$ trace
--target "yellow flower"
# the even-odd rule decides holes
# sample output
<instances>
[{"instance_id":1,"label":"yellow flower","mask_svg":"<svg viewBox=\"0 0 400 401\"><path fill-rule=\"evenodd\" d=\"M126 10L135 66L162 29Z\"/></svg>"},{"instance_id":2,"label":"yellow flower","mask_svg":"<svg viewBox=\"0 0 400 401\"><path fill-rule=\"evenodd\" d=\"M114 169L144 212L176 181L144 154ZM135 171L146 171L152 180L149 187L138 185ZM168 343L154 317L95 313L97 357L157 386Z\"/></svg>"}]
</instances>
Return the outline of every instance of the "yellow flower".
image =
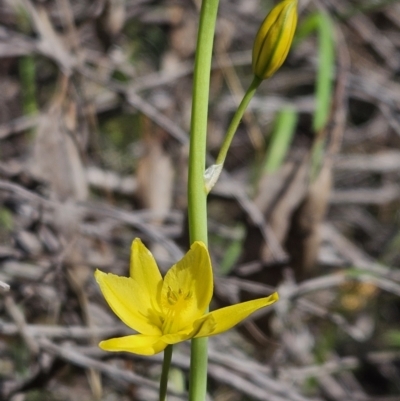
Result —
<instances>
[{"instance_id":1,"label":"yellow flower","mask_svg":"<svg viewBox=\"0 0 400 401\"><path fill-rule=\"evenodd\" d=\"M140 334L135 334L119 338L115 338L100 342L99 346L104 350L111 351L123 351L146 355L153 355L163 350L170 344L174 344L195 337L204 337L218 334L231 328L257 310L273 303L278 299L277 292L267 297L230 306L204 314L211 300L213 291L213 276L211 264L207 248L202 242L195 242L183 258L170 268L163 279L152 255L139 239L135 239L132 244L131 255L130 277L122 277L112 274L107 274L97 270L95 277L107 302L116 315L128 326Z\"/></svg>"},{"instance_id":2,"label":"yellow flower","mask_svg":"<svg viewBox=\"0 0 400 401\"><path fill-rule=\"evenodd\" d=\"M267 79L278 70L285 60L291 46L297 23L297 0L284 0L274 7L264 20L256 36L253 48L252 59L253 74L260 79Z\"/></svg>"}]
</instances>

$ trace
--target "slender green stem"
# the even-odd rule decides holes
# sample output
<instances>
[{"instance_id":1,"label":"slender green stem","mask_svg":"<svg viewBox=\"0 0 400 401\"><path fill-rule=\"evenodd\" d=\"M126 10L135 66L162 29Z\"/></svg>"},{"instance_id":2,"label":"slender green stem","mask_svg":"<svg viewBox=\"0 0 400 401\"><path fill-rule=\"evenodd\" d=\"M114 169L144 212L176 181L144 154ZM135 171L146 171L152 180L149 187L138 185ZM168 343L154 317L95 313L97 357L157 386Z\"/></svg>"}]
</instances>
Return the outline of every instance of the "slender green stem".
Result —
<instances>
[{"instance_id":1,"label":"slender green stem","mask_svg":"<svg viewBox=\"0 0 400 401\"><path fill-rule=\"evenodd\" d=\"M329 115L331 108L334 73L335 59L334 37L335 35L333 26L330 18L327 14L320 12L322 13L317 14L317 21L316 21L318 33L318 59L319 57L316 87L316 105L317 105L313 120L313 127L315 132L317 132L324 128L329 118Z\"/></svg>"},{"instance_id":2,"label":"slender green stem","mask_svg":"<svg viewBox=\"0 0 400 401\"><path fill-rule=\"evenodd\" d=\"M207 227L207 192L205 188L204 179L206 151L206 143L208 106L212 51L219 0L203 0L201 8L194 73L191 130L189 161L188 194L188 209L190 242L201 241L208 244ZM189 401L204 401L206 397L207 375L207 338L192 339L190 374Z\"/></svg>"},{"instance_id":3,"label":"slender green stem","mask_svg":"<svg viewBox=\"0 0 400 401\"><path fill-rule=\"evenodd\" d=\"M230 125L229 126L219 153L216 161L216 165L223 164L226 158L227 153L237 128L250 101L254 95L258 87L262 81L259 77L254 76L253 80L250 85L245 94L239 106L234 115Z\"/></svg>"},{"instance_id":4,"label":"slender green stem","mask_svg":"<svg viewBox=\"0 0 400 401\"><path fill-rule=\"evenodd\" d=\"M28 115L32 115L38 113L38 106L36 100L36 80L35 82L36 68L34 58L31 56L22 56L19 61L19 69L20 77L22 85L21 85L23 105L24 114Z\"/></svg>"},{"instance_id":5,"label":"slender green stem","mask_svg":"<svg viewBox=\"0 0 400 401\"><path fill-rule=\"evenodd\" d=\"M335 59L335 44L334 40L335 34L333 25L329 16L322 12L318 12L307 17L298 30L296 38L296 45L315 31L317 31L319 44L318 55L318 67L315 93L316 99L315 103L316 107L313 118L313 128L316 133L322 130L328 121L331 105Z\"/></svg>"},{"instance_id":6,"label":"slender green stem","mask_svg":"<svg viewBox=\"0 0 400 401\"><path fill-rule=\"evenodd\" d=\"M190 372L190 376L189 399L191 401L203 401L206 399L207 381L208 350L208 338L206 337L204 338L198 338L192 339L191 348Z\"/></svg>"},{"instance_id":7,"label":"slender green stem","mask_svg":"<svg viewBox=\"0 0 400 401\"><path fill-rule=\"evenodd\" d=\"M276 172L281 167L290 147L295 131L298 118L298 114L296 110L289 106L285 106L280 110L276 117L274 128L269 145L263 172L269 174Z\"/></svg>"},{"instance_id":8,"label":"slender green stem","mask_svg":"<svg viewBox=\"0 0 400 401\"><path fill-rule=\"evenodd\" d=\"M164 352L164 356L162 368L162 372L160 381L159 396L159 401L165 401L167 392L168 380L169 369L171 364L173 349L173 345L169 345L165 348Z\"/></svg>"},{"instance_id":9,"label":"slender green stem","mask_svg":"<svg viewBox=\"0 0 400 401\"><path fill-rule=\"evenodd\" d=\"M211 63L212 50L218 5L218 0L203 0L201 10L198 35L194 74L191 125L190 152L189 158L188 197L189 229L191 242L197 241L202 241L207 244L207 221L206 198L207 195L204 184L204 178L206 151L206 141L208 109Z\"/></svg>"}]
</instances>

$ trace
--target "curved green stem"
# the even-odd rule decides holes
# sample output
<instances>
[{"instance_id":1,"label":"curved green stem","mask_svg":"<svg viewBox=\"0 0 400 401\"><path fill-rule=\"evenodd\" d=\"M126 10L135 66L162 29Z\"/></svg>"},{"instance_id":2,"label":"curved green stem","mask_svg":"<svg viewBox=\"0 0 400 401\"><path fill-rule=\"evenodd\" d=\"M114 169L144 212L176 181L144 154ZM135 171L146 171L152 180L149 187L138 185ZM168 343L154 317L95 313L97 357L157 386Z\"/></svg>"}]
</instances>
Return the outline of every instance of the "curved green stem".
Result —
<instances>
[{"instance_id":1,"label":"curved green stem","mask_svg":"<svg viewBox=\"0 0 400 401\"><path fill-rule=\"evenodd\" d=\"M164 352L164 356L162 368L162 372L160 381L159 396L159 401L165 401L167 392L168 380L169 369L171 364L173 349L173 345L169 345L165 348Z\"/></svg>"},{"instance_id":2,"label":"curved green stem","mask_svg":"<svg viewBox=\"0 0 400 401\"><path fill-rule=\"evenodd\" d=\"M206 244L208 243L207 228L207 192L205 188L204 179L205 166L208 105L212 51L219 0L203 0L201 8L194 73L192 112L190 142L188 188L188 210L190 241L201 241ZM207 338L192 339L190 372L189 401L204 401L206 397L207 375Z\"/></svg>"},{"instance_id":3,"label":"curved green stem","mask_svg":"<svg viewBox=\"0 0 400 401\"><path fill-rule=\"evenodd\" d=\"M245 94L239 106L234 115L230 125L229 126L219 153L215 163L222 166L226 158L227 153L237 128L250 101L254 95L258 87L262 81L259 77L254 76L253 80L250 85Z\"/></svg>"}]
</instances>

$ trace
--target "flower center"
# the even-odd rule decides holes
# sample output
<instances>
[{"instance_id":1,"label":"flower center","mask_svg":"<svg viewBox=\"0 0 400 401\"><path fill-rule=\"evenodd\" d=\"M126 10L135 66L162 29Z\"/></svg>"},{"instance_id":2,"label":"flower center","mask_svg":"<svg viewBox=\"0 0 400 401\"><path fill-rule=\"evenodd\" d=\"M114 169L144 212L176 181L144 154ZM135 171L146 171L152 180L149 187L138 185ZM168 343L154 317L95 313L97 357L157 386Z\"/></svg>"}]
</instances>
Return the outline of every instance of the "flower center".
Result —
<instances>
[{"instance_id":1,"label":"flower center","mask_svg":"<svg viewBox=\"0 0 400 401\"><path fill-rule=\"evenodd\" d=\"M185 292L181 289L180 288L176 291L172 290L171 287L168 287L167 300L170 306L170 307L174 308L179 309L185 305L182 305L188 302L191 298L192 294L191 291Z\"/></svg>"},{"instance_id":2,"label":"flower center","mask_svg":"<svg viewBox=\"0 0 400 401\"><path fill-rule=\"evenodd\" d=\"M166 308L165 318L162 329L163 333L168 334L176 333L179 329L181 325L182 318L182 314L187 307L190 303L192 299L192 291L185 291L180 288L176 290L168 286L168 288L165 306Z\"/></svg>"}]
</instances>

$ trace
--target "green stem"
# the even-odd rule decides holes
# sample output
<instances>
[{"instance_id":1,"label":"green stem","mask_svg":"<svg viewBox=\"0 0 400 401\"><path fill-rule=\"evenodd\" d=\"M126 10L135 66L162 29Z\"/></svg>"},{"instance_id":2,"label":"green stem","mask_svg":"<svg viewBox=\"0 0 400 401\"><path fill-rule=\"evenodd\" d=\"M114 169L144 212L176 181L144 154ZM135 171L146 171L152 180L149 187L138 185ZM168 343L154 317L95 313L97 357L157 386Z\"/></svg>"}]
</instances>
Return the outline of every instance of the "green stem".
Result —
<instances>
[{"instance_id":1,"label":"green stem","mask_svg":"<svg viewBox=\"0 0 400 401\"><path fill-rule=\"evenodd\" d=\"M188 206L189 222L190 242L201 241L207 244L207 227L206 192L204 182L204 177L206 153L206 142L210 78L212 50L217 12L218 4L218 0L203 0L201 9L194 72L193 93L189 163L188 192Z\"/></svg>"},{"instance_id":2,"label":"green stem","mask_svg":"<svg viewBox=\"0 0 400 401\"><path fill-rule=\"evenodd\" d=\"M226 158L227 153L235 133L246 109L250 101L254 95L258 87L262 81L259 77L254 76L253 80L250 85L245 94L239 106L234 115L230 125L229 126L219 153L215 163L218 165L223 164Z\"/></svg>"},{"instance_id":3,"label":"green stem","mask_svg":"<svg viewBox=\"0 0 400 401\"><path fill-rule=\"evenodd\" d=\"M191 346L190 375L189 400L192 401L203 401L206 399L207 381L208 352L208 338L207 337L203 338L198 338L192 339Z\"/></svg>"},{"instance_id":4,"label":"green stem","mask_svg":"<svg viewBox=\"0 0 400 401\"><path fill-rule=\"evenodd\" d=\"M219 0L203 0L201 8L197 44L194 72L193 93L189 163L188 190L188 210L190 242L201 241L206 244L208 243L207 228L207 193L204 182L208 109L211 63L214 36ZM189 401L204 401L206 397L207 375L207 338L192 339L191 352Z\"/></svg>"},{"instance_id":5,"label":"green stem","mask_svg":"<svg viewBox=\"0 0 400 401\"><path fill-rule=\"evenodd\" d=\"M162 368L162 372L160 381L159 396L159 401L165 401L167 392L168 380L169 369L171 364L173 349L173 345L169 345L165 348L164 352L164 356Z\"/></svg>"},{"instance_id":6,"label":"green stem","mask_svg":"<svg viewBox=\"0 0 400 401\"><path fill-rule=\"evenodd\" d=\"M21 87L23 104L23 110L25 115L32 115L38 113L38 108L36 100L36 84L35 79L36 71L35 62L32 56L22 56L19 61L19 71L21 83Z\"/></svg>"}]
</instances>

